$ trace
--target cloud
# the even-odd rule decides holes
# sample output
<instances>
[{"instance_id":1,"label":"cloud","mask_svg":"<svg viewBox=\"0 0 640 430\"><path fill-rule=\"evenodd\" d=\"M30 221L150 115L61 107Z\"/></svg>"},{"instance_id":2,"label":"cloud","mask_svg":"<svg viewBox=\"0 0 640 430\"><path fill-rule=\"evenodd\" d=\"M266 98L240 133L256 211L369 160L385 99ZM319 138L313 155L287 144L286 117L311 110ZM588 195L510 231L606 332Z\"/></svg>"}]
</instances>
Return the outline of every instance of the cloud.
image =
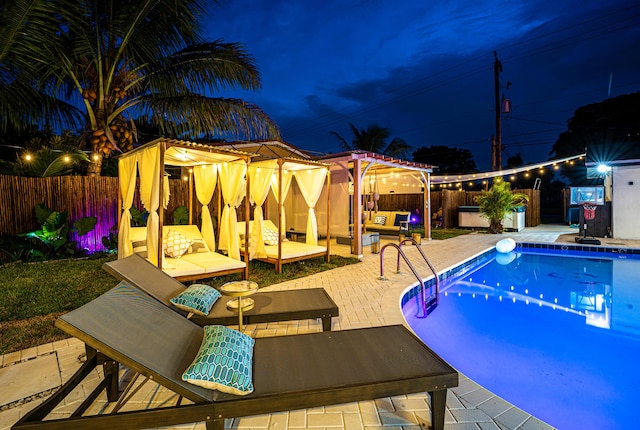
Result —
<instances>
[{"instance_id":1,"label":"cloud","mask_svg":"<svg viewBox=\"0 0 640 430\"><path fill-rule=\"evenodd\" d=\"M612 96L640 89L640 58L635 52L640 44L640 30L637 25L640 6L617 0L605 4L600 1L520 2L497 0L430 2L411 0L393 3L379 0L305 2L289 0L258 2L250 0L233 0L215 8L209 29L210 37L242 42L257 61L264 82L261 92L234 95L257 103L280 124L285 140L299 147L320 152L336 152L337 142L328 135L331 130L350 137L349 122L361 128L375 122L415 146L446 145L472 150L481 169L489 151L491 135L495 132L493 66L495 49L503 65L501 93L513 101L513 113L504 119L503 137L507 150L513 153L522 152L526 161L543 161L566 121L580 105L600 101L607 96L609 77L613 71ZM507 81L514 83L509 90L505 88Z\"/></svg>"}]
</instances>

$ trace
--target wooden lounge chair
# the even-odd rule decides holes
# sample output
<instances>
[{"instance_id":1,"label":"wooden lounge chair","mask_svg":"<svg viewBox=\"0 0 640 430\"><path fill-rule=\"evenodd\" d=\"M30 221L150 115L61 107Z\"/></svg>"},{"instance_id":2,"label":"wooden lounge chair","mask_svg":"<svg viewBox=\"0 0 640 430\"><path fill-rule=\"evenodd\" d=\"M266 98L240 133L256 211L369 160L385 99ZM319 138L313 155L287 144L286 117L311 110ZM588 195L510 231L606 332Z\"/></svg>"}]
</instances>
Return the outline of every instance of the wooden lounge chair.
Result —
<instances>
[{"instance_id":1,"label":"wooden lounge chair","mask_svg":"<svg viewBox=\"0 0 640 430\"><path fill-rule=\"evenodd\" d=\"M121 284L82 307L61 316L56 322L57 326L87 344L88 360L72 378L46 401L14 424L13 429L128 429L166 426L205 421L208 429L223 430L224 419L367 400L412 393L427 392L431 395L431 418L433 429L443 430L447 389L458 385L458 373L401 325L261 338L256 339L253 351L253 392L245 396L237 396L203 388L183 381L180 376L193 359L202 342L204 329L174 312L133 286ZM94 409L101 411L99 415L84 415L105 388L110 402L128 397L118 392L118 366L116 362L178 394L180 398L175 406L162 406L151 409L129 409L129 403L113 413L110 406L94 405ZM55 409L99 363L104 363L104 380L73 413L63 404L62 413L67 412L67 418L60 418ZM183 397L194 403L181 404Z\"/></svg>"},{"instance_id":2,"label":"wooden lounge chair","mask_svg":"<svg viewBox=\"0 0 640 430\"><path fill-rule=\"evenodd\" d=\"M321 318L324 331L331 330L331 318L340 315L336 304L323 288L306 289L266 292L259 292L251 296L255 304L254 308L243 313L243 324L251 324L268 322L310 319ZM126 258L105 263L103 267L106 271L118 279L126 281L144 291L167 306L184 315L187 313L171 305L170 299L185 289L184 285L159 269L141 256L134 254ZM227 309L226 305L228 298L222 297L215 303L208 316L200 316L194 315L191 320L202 326L211 324L232 325L238 324L238 314Z\"/></svg>"}]
</instances>

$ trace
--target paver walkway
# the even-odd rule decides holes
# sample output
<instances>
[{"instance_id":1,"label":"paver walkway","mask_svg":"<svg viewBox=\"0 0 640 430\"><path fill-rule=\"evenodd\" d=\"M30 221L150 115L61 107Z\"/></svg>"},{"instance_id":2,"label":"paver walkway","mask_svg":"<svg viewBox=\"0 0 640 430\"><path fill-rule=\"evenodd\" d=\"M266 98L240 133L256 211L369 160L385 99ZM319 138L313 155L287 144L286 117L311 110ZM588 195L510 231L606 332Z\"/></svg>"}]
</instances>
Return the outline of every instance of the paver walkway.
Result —
<instances>
[{"instance_id":1,"label":"paver walkway","mask_svg":"<svg viewBox=\"0 0 640 430\"><path fill-rule=\"evenodd\" d=\"M360 263L267 287L274 290L319 287L324 287L339 306L341 317L333 319L333 330L405 323L399 305L402 292L417 282L403 262L402 273L395 273L397 253L393 248L386 248L384 256L386 281L380 280L380 256L367 249ZM293 429L323 429L342 428L350 430L393 430L400 429L415 430L429 426L429 399L425 393L354 403L229 420L225 423L227 428L284 430ZM52 392L51 381L66 381L80 365L84 350L83 345L74 338L5 355L0 358L0 429L8 429L26 412L37 406L42 399ZM449 390L445 427L449 430L484 429L551 429L553 428L484 389L461 374L459 387ZM555 242L560 234L577 232L564 226L542 226L499 236L475 233L442 241L422 241L423 249L437 270L441 272L490 248L500 239L511 237L520 242ZM322 331L320 321L306 321L250 325L244 330L255 337ZM174 394L152 384L148 384L132 403L139 405L175 402ZM414 247L404 247L420 274L426 277L430 274ZM83 400L87 393L83 386L67 399L69 409ZM22 392L20 401L4 390L14 390L15 384L28 384L30 393ZM332 245L332 253L348 255L348 246ZM175 427L182 429L205 429L204 422ZM53 376L51 363L54 358L57 365ZM97 369L93 379L102 378Z\"/></svg>"}]
</instances>

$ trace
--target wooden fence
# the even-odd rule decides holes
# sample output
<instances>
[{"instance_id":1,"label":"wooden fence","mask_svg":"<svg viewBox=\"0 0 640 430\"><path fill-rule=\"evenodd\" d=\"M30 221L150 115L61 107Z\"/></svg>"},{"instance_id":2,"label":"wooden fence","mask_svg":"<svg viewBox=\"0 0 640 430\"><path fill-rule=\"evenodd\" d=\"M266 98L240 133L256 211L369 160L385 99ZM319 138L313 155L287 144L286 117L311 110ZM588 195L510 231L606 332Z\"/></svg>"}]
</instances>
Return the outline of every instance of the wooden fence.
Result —
<instances>
[{"instance_id":1,"label":"wooden fence","mask_svg":"<svg viewBox=\"0 0 640 430\"><path fill-rule=\"evenodd\" d=\"M82 217L93 216L97 218L96 228L82 237L71 231L70 239L78 242L79 247L90 251L103 250L102 237L109 235L110 231L116 229L118 217L118 195L119 191L118 178L108 177L63 176L44 178L8 176L0 175L0 234L15 234L24 233L40 229L35 216L35 208L37 204L43 204L54 211L63 212L67 210L69 225ZM188 203L188 183L180 180L169 180L171 196L164 218L164 223L171 223L173 211L177 207ZM194 205L194 218L199 219L202 208L198 205ZM134 205L142 210L137 192ZM215 195L210 208L213 212Z\"/></svg>"},{"instance_id":2,"label":"wooden fence","mask_svg":"<svg viewBox=\"0 0 640 430\"><path fill-rule=\"evenodd\" d=\"M475 197L482 193L479 191L467 191L443 190L430 192L431 204L431 213L436 213L441 207L443 212L443 228L454 228L458 226L458 218L457 211L459 206L476 206ZM424 211L423 194L390 194L388 195L381 195L378 202L379 210L407 210L421 217ZM541 221L540 196L540 190L524 189L517 192L526 194L529 198L525 215L525 226L530 227L539 225Z\"/></svg>"},{"instance_id":3,"label":"wooden fence","mask_svg":"<svg viewBox=\"0 0 640 430\"><path fill-rule=\"evenodd\" d=\"M116 228L118 217L118 179L114 177L63 176L46 178L22 177L0 175L0 234L18 234L40 229L35 216L35 206L40 203L58 212L67 211L70 226L79 218L93 216L97 218L96 228L83 237L71 232L70 239L78 242L79 247L90 251L103 250L102 237L108 236L111 230ZM445 190L431 192L432 213L443 207L443 224L445 228L457 227L457 207L464 205L476 205L474 198L481 192L471 192ZM392 194L379 196L379 210L408 210L422 218L424 207L423 194ZM189 205L189 189L188 182L177 180L169 180L171 197L163 220L164 224L172 224L172 214L176 207ZM517 190L530 197L526 213L526 226L537 226L540 222L540 190ZM201 208L194 195L193 217L194 223L199 223ZM215 220L219 200L217 192L208 206ZM134 206L143 209L136 192ZM239 219L243 219L243 210L238 210Z\"/></svg>"}]
</instances>

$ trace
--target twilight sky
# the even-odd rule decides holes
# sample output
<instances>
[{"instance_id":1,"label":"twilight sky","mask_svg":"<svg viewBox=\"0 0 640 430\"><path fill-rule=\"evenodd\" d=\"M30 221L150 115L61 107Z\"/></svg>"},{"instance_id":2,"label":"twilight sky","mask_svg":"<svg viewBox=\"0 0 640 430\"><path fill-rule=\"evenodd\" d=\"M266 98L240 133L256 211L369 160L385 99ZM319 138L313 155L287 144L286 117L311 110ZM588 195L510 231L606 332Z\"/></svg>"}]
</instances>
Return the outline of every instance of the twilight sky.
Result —
<instances>
[{"instance_id":1,"label":"twilight sky","mask_svg":"<svg viewBox=\"0 0 640 430\"><path fill-rule=\"evenodd\" d=\"M334 130L350 142L349 122L362 129L373 123L390 129L392 137L400 137L416 149L422 146L443 145L471 150L480 170L490 170L491 137L495 130L493 62L495 50L502 64L501 91L512 103L512 112L502 117L503 161L520 152L526 164L548 160L552 145L578 107L640 90L640 3L628 0L559 0L555 1L449 0L229 0L211 8L206 38L242 43L256 61L263 81L259 92L221 92L220 96L238 97L256 103L280 125L283 141L317 154L340 152L337 140L328 133Z\"/></svg>"}]
</instances>

